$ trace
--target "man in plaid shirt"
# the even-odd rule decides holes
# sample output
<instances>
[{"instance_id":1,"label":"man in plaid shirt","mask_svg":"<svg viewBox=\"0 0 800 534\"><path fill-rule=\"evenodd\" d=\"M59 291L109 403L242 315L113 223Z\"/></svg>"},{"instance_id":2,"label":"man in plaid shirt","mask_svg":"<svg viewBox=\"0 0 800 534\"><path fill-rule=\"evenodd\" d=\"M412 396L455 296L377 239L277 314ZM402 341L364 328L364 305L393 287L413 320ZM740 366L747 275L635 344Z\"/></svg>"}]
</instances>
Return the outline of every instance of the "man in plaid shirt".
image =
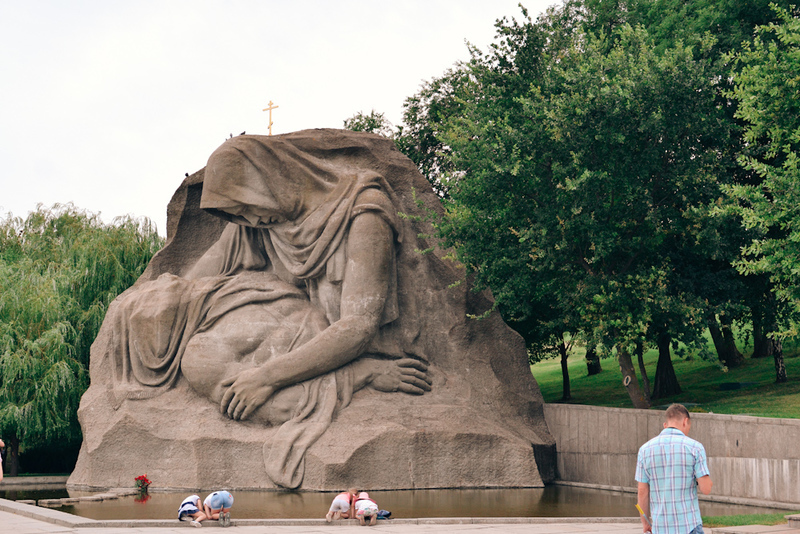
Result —
<instances>
[{"instance_id":1,"label":"man in plaid shirt","mask_svg":"<svg viewBox=\"0 0 800 534\"><path fill-rule=\"evenodd\" d=\"M643 531L655 534L703 534L697 490L706 495L710 493L712 485L703 444L688 437L691 426L689 412L683 405L673 404L667 409L664 430L656 437L647 442L639 449L635 478L638 483L638 504L644 512L642 519ZM648 516L652 518L652 526L648 521Z\"/></svg>"}]
</instances>

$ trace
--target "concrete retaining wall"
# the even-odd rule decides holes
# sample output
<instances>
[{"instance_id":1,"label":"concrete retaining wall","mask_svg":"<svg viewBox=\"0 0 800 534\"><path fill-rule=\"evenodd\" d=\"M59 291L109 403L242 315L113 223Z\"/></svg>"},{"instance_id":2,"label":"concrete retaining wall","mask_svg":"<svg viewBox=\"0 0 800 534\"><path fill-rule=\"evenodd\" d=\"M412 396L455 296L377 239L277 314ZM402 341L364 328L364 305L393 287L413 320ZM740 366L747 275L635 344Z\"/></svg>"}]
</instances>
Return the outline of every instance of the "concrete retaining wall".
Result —
<instances>
[{"instance_id":1,"label":"concrete retaining wall","mask_svg":"<svg viewBox=\"0 0 800 534\"><path fill-rule=\"evenodd\" d=\"M711 494L721 497L800 504L800 420L693 413L691 436L705 446L714 487ZM631 488L637 486L634 479L637 453L640 446L663 430L664 411L608 408L565 404L546 404L544 410L547 424L556 441L558 477L562 481Z\"/></svg>"},{"instance_id":2,"label":"concrete retaining wall","mask_svg":"<svg viewBox=\"0 0 800 534\"><path fill-rule=\"evenodd\" d=\"M0 483L0 489L4 490L9 489L34 489L43 487L65 488L69 476L25 476L11 477L6 475Z\"/></svg>"}]
</instances>

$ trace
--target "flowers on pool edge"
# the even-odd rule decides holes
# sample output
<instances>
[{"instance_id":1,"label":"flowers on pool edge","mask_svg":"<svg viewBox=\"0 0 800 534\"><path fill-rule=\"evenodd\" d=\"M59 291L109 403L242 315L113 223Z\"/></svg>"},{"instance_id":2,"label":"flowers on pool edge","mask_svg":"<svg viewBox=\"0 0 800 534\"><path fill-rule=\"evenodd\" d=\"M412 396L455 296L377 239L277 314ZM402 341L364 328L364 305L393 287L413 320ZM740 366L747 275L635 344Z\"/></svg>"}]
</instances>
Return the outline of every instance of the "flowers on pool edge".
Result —
<instances>
[{"instance_id":1,"label":"flowers on pool edge","mask_svg":"<svg viewBox=\"0 0 800 534\"><path fill-rule=\"evenodd\" d=\"M134 479L137 489L141 492L146 492L151 482L147 477L146 474L138 476Z\"/></svg>"}]
</instances>

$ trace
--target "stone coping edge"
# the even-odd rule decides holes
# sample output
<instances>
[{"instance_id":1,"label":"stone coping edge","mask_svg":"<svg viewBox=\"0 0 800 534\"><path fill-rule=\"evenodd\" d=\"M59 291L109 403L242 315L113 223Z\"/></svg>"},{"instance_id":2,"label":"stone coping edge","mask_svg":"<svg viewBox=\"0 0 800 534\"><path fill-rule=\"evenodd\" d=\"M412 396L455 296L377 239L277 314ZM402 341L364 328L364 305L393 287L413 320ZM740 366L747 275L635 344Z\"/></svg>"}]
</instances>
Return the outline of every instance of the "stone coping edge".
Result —
<instances>
[{"instance_id":1,"label":"stone coping edge","mask_svg":"<svg viewBox=\"0 0 800 534\"><path fill-rule=\"evenodd\" d=\"M76 528L86 526L94 526L86 523L94 522L92 520L59 511L41 507L35 505L20 503L5 499L0 499L0 511L7 512L37 520L55 524L61 526Z\"/></svg>"},{"instance_id":2,"label":"stone coping edge","mask_svg":"<svg viewBox=\"0 0 800 534\"><path fill-rule=\"evenodd\" d=\"M176 520L93 520L59 511L21 503L0 498L0 510L33 519L71 528L125 528L138 527L142 528L159 527L174 528L178 526L191 526L188 522L182 523ZM576 517L561 518L549 517L478 517L474 518L402 518L386 520L394 524L414 525L419 524L539 524L564 523L639 523L639 518L618 518L604 517L598 518ZM328 525L324 518L316 519L237 519L233 518L230 524L241 526L317 526ZM338 520L329 525L357 525L357 520ZM216 526L216 521L208 521L203 524L210 527Z\"/></svg>"},{"instance_id":3,"label":"stone coping edge","mask_svg":"<svg viewBox=\"0 0 800 534\"><path fill-rule=\"evenodd\" d=\"M800 509L800 503L788 502L781 502L742 498L720 496L708 495L699 495L699 500L725 504L733 504L777 509L778 510L793 510ZM556 485L578 487L637 494L637 488L632 487L615 486L558 480L551 484Z\"/></svg>"},{"instance_id":4,"label":"stone coping edge","mask_svg":"<svg viewBox=\"0 0 800 534\"><path fill-rule=\"evenodd\" d=\"M66 487L69 476L37 476L13 477L5 476L1 482L0 480L0 489L25 487L30 486L43 486L41 485Z\"/></svg>"},{"instance_id":5,"label":"stone coping edge","mask_svg":"<svg viewBox=\"0 0 800 534\"><path fill-rule=\"evenodd\" d=\"M790 426L800 426L800 418L777 418L748 415L719 414L711 412L691 412L691 417L708 418L719 420L747 422L751 422L757 420L762 423ZM587 411L592 411L618 413L625 411L636 411L644 413L657 414L666 410L659 408L644 409L607 407L578 404L555 402L557 403L544 403L543 406L545 410L552 406L555 409L565 406L571 409L579 409Z\"/></svg>"}]
</instances>

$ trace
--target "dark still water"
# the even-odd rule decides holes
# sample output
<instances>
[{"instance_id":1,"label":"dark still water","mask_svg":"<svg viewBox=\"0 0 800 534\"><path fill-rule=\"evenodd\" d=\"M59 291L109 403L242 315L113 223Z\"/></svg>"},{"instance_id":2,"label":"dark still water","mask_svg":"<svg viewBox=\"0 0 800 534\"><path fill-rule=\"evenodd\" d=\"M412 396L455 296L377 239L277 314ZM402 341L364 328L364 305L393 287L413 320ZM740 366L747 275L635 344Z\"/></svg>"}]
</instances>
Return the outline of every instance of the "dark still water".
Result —
<instances>
[{"instance_id":1,"label":"dark still water","mask_svg":"<svg viewBox=\"0 0 800 534\"><path fill-rule=\"evenodd\" d=\"M29 486L19 489L6 489L0 484L0 498L15 501L22 500L56 499L69 497L68 491L62 487L59 489L35 489L35 486Z\"/></svg>"},{"instance_id":2,"label":"dark still water","mask_svg":"<svg viewBox=\"0 0 800 534\"><path fill-rule=\"evenodd\" d=\"M389 510L396 518L445 517L636 517L636 494L565 486L549 486L542 489L490 489L375 491L369 493L382 509ZM232 518L253 519L284 518L323 518L335 493L234 491L235 502L231 514ZM137 502L134 496L99 502L85 502L63 506L58 510L93 519L177 519L178 506L188 493L152 493L145 502ZM774 513L779 510L735 505L701 502L701 512L705 516L762 513ZM36 499L64 497L68 495L23 497L19 490L15 499L32 498ZM92 493L69 491L69 497L80 497ZM203 499L208 492L200 493Z\"/></svg>"}]
</instances>

